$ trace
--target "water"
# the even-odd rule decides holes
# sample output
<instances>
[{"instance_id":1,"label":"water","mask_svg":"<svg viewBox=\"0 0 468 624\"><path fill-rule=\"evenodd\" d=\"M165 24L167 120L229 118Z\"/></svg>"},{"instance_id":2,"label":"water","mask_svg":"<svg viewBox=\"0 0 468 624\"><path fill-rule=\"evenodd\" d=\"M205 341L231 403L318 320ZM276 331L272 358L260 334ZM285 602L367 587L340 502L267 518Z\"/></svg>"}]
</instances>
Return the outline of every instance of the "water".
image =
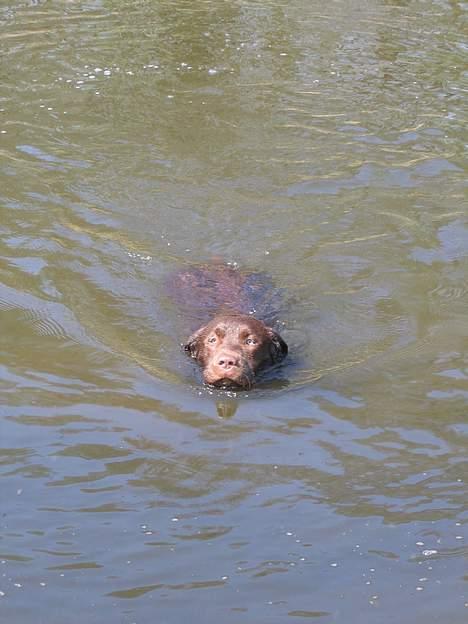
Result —
<instances>
[{"instance_id":1,"label":"water","mask_svg":"<svg viewBox=\"0 0 468 624\"><path fill-rule=\"evenodd\" d=\"M467 566L467 298L468 232L463 149L466 142L464 4L455 2L235 2L12 2L0 8L2 71L0 98L0 309L1 327L0 374L0 610L2 621L23 624L180 622L185 616L204 623L297 621L462 624L468 615ZM198 372L178 347L185 338L184 316L168 299L163 284L172 271L216 257L270 275L284 296L281 330L292 353L277 382L243 393L212 392L200 384Z\"/></svg>"}]
</instances>

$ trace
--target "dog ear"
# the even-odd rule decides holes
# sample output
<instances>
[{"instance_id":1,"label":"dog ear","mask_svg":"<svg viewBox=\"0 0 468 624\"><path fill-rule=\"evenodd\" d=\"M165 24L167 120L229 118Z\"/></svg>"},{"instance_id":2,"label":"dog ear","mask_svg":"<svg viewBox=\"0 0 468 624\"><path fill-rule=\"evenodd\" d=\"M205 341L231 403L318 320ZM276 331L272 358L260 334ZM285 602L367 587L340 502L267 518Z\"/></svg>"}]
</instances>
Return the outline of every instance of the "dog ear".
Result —
<instances>
[{"instance_id":1,"label":"dog ear","mask_svg":"<svg viewBox=\"0 0 468 624\"><path fill-rule=\"evenodd\" d=\"M197 359L199 358L201 347L201 341L202 335L206 327L201 327L195 332L190 336L186 344L184 344L184 349L192 358Z\"/></svg>"},{"instance_id":2,"label":"dog ear","mask_svg":"<svg viewBox=\"0 0 468 624\"><path fill-rule=\"evenodd\" d=\"M271 341L270 352L272 363L279 363L285 358L288 353L288 347L286 343L276 331L271 328L268 328L268 334Z\"/></svg>"}]
</instances>

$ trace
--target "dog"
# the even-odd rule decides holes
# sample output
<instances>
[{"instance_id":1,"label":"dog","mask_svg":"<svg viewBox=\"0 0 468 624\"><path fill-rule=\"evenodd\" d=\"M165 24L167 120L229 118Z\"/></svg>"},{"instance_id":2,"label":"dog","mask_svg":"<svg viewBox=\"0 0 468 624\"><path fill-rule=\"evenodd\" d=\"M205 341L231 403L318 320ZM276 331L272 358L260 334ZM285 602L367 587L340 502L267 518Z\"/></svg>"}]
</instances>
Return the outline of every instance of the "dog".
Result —
<instances>
[{"instance_id":1,"label":"dog","mask_svg":"<svg viewBox=\"0 0 468 624\"><path fill-rule=\"evenodd\" d=\"M250 389L261 371L282 361L288 353L288 346L276 330L264 321L270 315L264 311L269 307L272 291L269 280L263 274L242 272L232 266L216 264L193 268L179 273L174 284L177 290L179 300L183 299L185 307L189 301L195 317L202 311L210 313L211 319L196 330L184 345L184 349L201 367L204 382L212 386Z\"/></svg>"}]
</instances>

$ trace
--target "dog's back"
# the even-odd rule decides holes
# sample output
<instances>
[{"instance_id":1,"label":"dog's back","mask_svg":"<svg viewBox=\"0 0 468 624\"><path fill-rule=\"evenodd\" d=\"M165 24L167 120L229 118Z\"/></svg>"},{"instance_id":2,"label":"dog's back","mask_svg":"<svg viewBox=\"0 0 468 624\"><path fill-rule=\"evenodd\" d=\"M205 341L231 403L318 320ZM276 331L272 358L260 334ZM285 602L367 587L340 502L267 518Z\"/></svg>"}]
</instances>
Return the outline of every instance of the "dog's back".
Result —
<instances>
[{"instance_id":1,"label":"dog's back","mask_svg":"<svg viewBox=\"0 0 468 624\"><path fill-rule=\"evenodd\" d=\"M274 323L278 316L280 296L279 291L275 289L269 276L263 273L244 272L232 266L217 263L191 267L180 271L170 277L167 285L170 298L182 315L195 327L207 321L215 315L221 312L230 312L244 314L250 314L267 323Z\"/></svg>"}]
</instances>

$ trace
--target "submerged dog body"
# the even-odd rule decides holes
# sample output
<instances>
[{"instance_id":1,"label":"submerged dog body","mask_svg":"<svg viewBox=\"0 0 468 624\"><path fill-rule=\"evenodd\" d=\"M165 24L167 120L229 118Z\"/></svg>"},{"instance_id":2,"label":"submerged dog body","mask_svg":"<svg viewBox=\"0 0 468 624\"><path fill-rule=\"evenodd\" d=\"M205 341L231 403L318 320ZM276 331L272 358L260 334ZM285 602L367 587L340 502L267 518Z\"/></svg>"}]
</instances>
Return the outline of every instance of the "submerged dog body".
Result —
<instances>
[{"instance_id":1,"label":"submerged dog body","mask_svg":"<svg viewBox=\"0 0 468 624\"><path fill-rule=\"evenodd\" d=\"M185 350L201 365L204 382L211 385L251 388L257 374L261 370L278 363L287 355L288 347L279 334L263 320L256 317L260 313L263 317L271 318L271 305L272 289L266 278L259 274L243 273L225 264L195 268L179 273L173 285L176 289L176 297L186 308L189 301L193 316L200 317L202 311L211 318L192 334L185 345Z\"/></svg>"}]
</instances>

